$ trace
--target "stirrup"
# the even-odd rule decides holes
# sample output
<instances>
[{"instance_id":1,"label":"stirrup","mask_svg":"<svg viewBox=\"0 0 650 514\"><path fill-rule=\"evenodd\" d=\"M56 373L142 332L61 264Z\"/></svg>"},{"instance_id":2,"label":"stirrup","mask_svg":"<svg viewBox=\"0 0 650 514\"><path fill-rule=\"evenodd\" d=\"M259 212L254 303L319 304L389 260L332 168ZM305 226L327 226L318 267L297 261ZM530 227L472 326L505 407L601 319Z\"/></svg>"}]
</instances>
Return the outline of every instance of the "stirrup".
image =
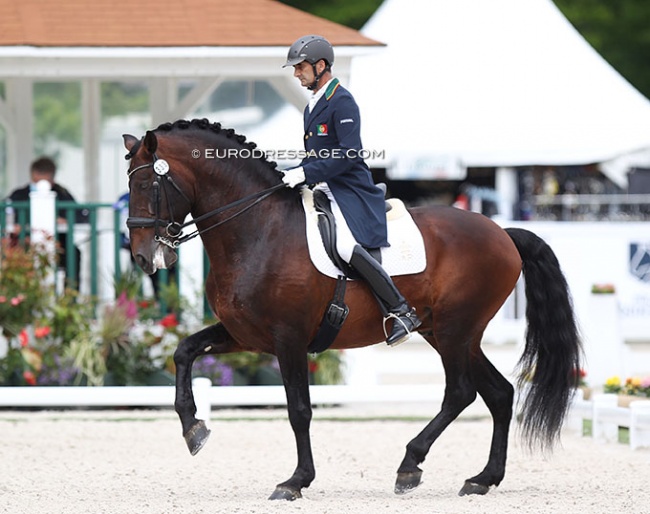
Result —
<instances>
[{"instance_id":1,"label":"stirrup","mask_svg":"<svg viewBox=\"0 0 650 514\"><path fill-rule=\"evenodd\" d=\"M422 324L415 314L415 309L411 309L404 314L390 313L390 311L383 321L383 328L387 344L391 347L395 347L407 341L412 336L412 331L418 328ZM392 318L393 320L393 327L391 334L395 331L395 323L400 323L405 331L404 335L398 339L388 344L389 335L386 328L386 322ZM400 318L407 318L410 322L410 327ZM414 317L415 321L410 317Z\"/></svg>"}]
</instances>

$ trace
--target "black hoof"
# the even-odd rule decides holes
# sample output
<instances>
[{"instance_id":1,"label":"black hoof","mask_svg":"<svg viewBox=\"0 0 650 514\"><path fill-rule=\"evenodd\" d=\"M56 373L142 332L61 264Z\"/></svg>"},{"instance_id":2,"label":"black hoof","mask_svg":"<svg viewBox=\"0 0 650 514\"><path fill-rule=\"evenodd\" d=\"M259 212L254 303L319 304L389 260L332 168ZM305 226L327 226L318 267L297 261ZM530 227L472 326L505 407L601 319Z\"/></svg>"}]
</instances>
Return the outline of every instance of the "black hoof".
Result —
<instances>
[{"instance_id":1,"label":"black hoof","mask_svg":"<svg viewBox=\"0 0 650 514\"><path fill-rule=\"evenodd\" d=\"M469 481L465 481L464 485L457 495L462 496L474 494L483 495L487 494L489 491L489 487L481 484L475 483Z\"/></svg>"},{"instance_id":2,"label":"black hoof","mask_svg":"<svg viewBox=\"0 0 650 514\"><path fill-rule=\"evenodd\" d=\"M269 498L269 500L276 500L293 501L297 499L302 498L301 491L292 489L285 486L278 486L273 493Z\"/></svg>"},{"instance_id":3,"label":"black hoof","mask_svg":"<svg viewBox=\"0 0 650 514\"><path fill-rule=\"evenodd\" d=\"M421 483L422 472L423 471L419 470L415 472L403 473L398 473L396 482L394 490L395 494L405 494L412 491L418 487Z\"/></svg>"},{"instance_id":4,"label":"black hoof","mask_svg":"<svg viewBox=\"0 0 650 514\"><path fill-rule=\"evenodd\" d=\"M204 420L199 420L196 424L192 426L184 436L190 453L194 456L201 450L208 440L211 431L206 426Z\"/></svg>"}]
</instances>

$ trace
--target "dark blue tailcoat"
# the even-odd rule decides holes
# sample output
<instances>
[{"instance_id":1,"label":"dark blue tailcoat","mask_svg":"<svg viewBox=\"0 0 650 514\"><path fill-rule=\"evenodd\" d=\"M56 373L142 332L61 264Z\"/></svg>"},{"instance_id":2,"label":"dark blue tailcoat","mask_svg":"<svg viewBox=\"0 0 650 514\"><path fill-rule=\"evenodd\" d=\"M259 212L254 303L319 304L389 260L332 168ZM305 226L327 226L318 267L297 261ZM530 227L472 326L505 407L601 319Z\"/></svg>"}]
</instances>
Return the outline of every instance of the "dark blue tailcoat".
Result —
<instances>
[{"instance_id":1,"label":"dark blue tailcoat","mask_svg":"<svg viewBox=\"0 0 650 514\"><path fill-rule=\"evenodd\" d=\"M388 246L384 195L382 191L375 185L368 167L359 153L362 148L360 133L360 119L358 106L351 94L334 79L329 85L325 93L310 112L308 106L304 112L304 144L307 155L301 163L305 173L307 184L311 185L320 182L326 182L342 212L356 241L367 248L376 248Z\"/></svg>"}]
</instances>

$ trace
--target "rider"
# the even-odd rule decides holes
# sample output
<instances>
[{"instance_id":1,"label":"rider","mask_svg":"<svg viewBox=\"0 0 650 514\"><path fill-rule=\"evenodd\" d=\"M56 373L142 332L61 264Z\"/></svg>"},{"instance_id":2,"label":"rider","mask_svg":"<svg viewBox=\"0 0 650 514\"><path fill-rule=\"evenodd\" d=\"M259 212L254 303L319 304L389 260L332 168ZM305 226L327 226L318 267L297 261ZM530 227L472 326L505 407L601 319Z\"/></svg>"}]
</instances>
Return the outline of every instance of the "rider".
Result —
<instances>
[{"instance_id":1,"label":"rider","mask_svg":"<svg viewBox=\"0 0 650 514\"><path fill-rule=\"evenodd\" d=\"M337 229L337 250L341 257L352 266L368 284L389 315L394 320L392 330L386 341L390 347L408 340L411 332L420 326L421 322L379 262L368 251L390 246L387 240L387 225L384 192L374 184L369 169L361 156L360 119L358 106L352 96L330 72L335 58L333 48L325 38L315 35L307 35L296 40L289 49L285 67L292 66L302 86L312 91L312 96L304 112L304 143L307 156L298 167L284 171L283 182L289 187L296 187L305 183L322 191L329 197L334 213L341 212L348 225L339 222Z\"/></svg>"}]
</instances>

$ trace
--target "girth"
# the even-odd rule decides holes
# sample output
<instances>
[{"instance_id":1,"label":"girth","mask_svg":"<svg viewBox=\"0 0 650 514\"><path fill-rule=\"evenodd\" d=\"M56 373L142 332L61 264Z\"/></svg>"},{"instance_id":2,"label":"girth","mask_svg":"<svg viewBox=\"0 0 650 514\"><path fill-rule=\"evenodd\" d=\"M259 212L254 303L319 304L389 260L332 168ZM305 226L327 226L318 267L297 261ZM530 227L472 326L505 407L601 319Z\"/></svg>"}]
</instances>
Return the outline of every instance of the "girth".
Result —
<instances>
[{"instance_id":1,"label":"girth","mask_svg":"<svg viewBox=\"0 0 650 514\"><path fill-rule=\"evenodd\" d=\"M309 353L320 353L328 349L334 341L350 311L344 301L347 279L360 279L358 273L339 255L336 245L336 220L331 208L331 203L325 192L318 190L313 190L313 197L314 206L318 214L318 226L325 250L330 259L343 273L337 280L334 296L328 305L317 333L308 347ZM380 249L366 249L372 257L381 262L381 254Z\"/></svg>"}]
</instances>

